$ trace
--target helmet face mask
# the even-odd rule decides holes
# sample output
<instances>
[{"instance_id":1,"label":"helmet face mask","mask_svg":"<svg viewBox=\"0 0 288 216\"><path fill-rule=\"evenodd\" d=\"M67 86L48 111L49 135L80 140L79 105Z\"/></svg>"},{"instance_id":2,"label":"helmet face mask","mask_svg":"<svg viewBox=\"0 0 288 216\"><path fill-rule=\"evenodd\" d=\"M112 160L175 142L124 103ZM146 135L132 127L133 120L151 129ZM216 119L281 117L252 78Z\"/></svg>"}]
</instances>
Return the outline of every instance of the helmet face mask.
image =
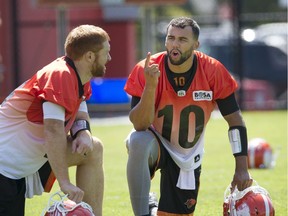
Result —
<instances>
[{"instance_id":1,"label":"helmet face mask","mask_svg":"<svg viewBox=\"0 0 288 216\"><path fill-rule=\"evenodd\" d=\"M237 188L230 194L230 186L228 186L224 194L223 216L255 216L275 216L275 211L273 205L268 192L263 187L257 186L252 186L242 191L238 191Z\"/></svg>"},{"instance_id":2,"label":"helmet face mask","mask_svg":"<svg viewBox=\"0 0 288 216\"><path fill-rule=\"evenodd\" d=\"M54 193L50 198L46 207L43 211L42 216L95 216L93 213L92 208L87 203L83 202L81 202L77 204L71 200L67 199L67 195L62 195L60 191L55 193Z\"/></svg>"}]
</instances>

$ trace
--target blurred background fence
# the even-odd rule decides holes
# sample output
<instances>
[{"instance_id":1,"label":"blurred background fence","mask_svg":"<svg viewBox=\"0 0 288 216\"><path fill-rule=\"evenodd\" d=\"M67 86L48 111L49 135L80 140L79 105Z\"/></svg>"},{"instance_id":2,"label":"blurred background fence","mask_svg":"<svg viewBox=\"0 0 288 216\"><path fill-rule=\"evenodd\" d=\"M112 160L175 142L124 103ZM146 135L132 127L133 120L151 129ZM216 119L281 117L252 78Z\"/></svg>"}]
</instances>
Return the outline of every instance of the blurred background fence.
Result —
<instances>
[{"instance_id":1,"label":"blurred background fence","mask_svg":"<svg viewBox=\"0 0 288 216\"><path fill-rule=\"evenodd\" d=\"M144 0L27 0L0 0L0 101L4 99L9 93L47 63L64 54L63 45L67 32L72 28L81 24L92 24L102 26L111 36L111 52L112 60L107 66L107 73L103 79L97 79L90 81L94 93L88 103L89 109L96 112L101 111L120 111L129 109L130 98L123 90L126 79L135 63L146 56L147 51L154 53L165 49L164 44L167 23L174 17L181 16L191 16L200 24L200 50L220 60L237 79L240 87L237 96L242 109L253 110L287 109L287 0L281 0L186 0L162 0L158 1Z\"/></svg>"}]
</instances>

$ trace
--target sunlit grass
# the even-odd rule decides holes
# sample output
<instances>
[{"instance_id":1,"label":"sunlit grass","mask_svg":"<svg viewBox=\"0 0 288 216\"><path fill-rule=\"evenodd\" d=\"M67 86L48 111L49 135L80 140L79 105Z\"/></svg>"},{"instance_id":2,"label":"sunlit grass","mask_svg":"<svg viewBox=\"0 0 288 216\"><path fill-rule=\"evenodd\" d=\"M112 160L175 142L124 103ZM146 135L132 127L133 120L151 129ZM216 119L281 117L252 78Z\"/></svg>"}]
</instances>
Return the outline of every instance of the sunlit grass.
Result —
<instances>
[{"instance_id":1,"label":"sunlit grass","mask_svg":"<svg viewBox=\"0 0 288 216\"><path fill-rule=\"evenodd\" d=\"M212 118L208 124L206 134L205 154L202 169L201 184L195 216L213 216L222 215L222 208L224 191L232 179L234 172L234 159L231 151L227 133L228 127L225 121L221 118ZM265 170L254 169L250 170L252 177L257 181L259 185L267 189L271 196L276 212L276 216L283 216L287 215L287 111L275 111L273 112L245 112L243 113L248 129L248 139L259 137L266 139L270 144L274 151L279 154L274 169L263 169ZM105 148L104 153L105 181L104 207L103 216L133 216L130 202L126 177L126 170L127 154L124 140L132 127L131 125L116 125L112 126L104 125L98 125L94 122L92 128L93 134L101 139L104 143ZM26 201L26 216L36 216L40 215L48 200L50 194L45 194L42 196L36 196L32 199ZM159 197L159 172L153 181L151 190L156 192ZM71 168L71 179L74 179L75 173L75 169ZM57 183L53 186L53 191L60 190Z\"/></svg>"}]
</instances>

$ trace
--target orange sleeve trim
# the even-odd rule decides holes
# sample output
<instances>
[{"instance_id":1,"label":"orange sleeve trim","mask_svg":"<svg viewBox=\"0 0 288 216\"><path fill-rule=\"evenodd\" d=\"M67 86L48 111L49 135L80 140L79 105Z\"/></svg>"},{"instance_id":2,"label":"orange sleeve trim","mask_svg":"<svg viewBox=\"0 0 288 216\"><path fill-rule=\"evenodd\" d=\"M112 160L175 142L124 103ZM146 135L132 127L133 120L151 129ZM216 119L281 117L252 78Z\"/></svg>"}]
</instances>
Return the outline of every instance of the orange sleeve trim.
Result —
<instances>
[{"instance_id":1,"label":"orange sleeve trim","mask_svg":"<svg viewBox=\"0 0 288 216\"><path fill-rule=\"evenodd\" d=\"M51 172L44 187L44 192L50 192L54 183L56 179L56 178L53 172L51 170Z\"/></svg>"}]
</instances>

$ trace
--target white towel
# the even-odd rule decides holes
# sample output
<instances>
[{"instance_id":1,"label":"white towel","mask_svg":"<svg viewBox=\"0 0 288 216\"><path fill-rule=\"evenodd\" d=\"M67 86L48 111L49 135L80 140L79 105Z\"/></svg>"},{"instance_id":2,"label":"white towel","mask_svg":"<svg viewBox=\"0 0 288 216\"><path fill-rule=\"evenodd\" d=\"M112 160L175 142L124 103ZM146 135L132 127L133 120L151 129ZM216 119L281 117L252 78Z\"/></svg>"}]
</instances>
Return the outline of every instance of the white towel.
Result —
<instances>
[{"instance_id":1,"label":"white towel","mask_svg":"<svg viewBox=\"0 0 288 216\"><path fill-rule=\"evenodd\" d=\"M195 180L194 169L190 171L186 171L182 169L180 169L180 171L177 184L176 186L181 189L188 190L195 190L196 188L195 184Z\"/></svg>"},{"instance_id":2,"label":"white towel","mask_svg":"<svg viewBox=\"0 0 288 216\"><path fill-rule=\"evenodd\" d=\"M194 170L198 168L201 165L203 157L204 151L204 133L201 135L197 143L193 148L193 149L188 150L186 154L185 155L180 153L177 150L171 143L164 138L157 132L156 132L159 136L160 139L164 146L167 150L174 161L178 166L180 168L180 172L178 177L178 181L176 185L178 188L186 190L195 190L196 188L195 177ZM199 157L199 160L195 161L195 157Z\"/></svg>"},{"instance_id":3,"label":"white towel","mask_svg":"<svg viewBox=\"0 0 288 216\"><path fill-rule=\"evenodd\" d=\"M41 195L43 193L44 189L41 182L40 177L38 172L35 173L26 177L25 178L26 186L26 190L25 197L27 198L31 198L35 195Z\"/></svg>"}]
</instances>

